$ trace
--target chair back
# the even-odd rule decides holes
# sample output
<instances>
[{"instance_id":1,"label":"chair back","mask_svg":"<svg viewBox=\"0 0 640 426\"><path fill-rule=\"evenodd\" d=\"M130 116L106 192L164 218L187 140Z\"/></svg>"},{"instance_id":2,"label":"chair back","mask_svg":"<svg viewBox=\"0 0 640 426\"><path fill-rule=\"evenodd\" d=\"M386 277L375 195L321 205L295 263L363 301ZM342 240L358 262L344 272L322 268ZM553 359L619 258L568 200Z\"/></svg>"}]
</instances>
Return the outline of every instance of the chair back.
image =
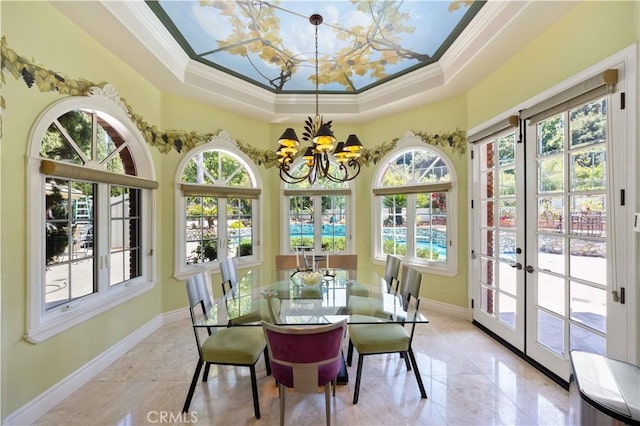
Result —
<instances>
[{"instance_id":1,"label":"chair back","mask_svg":"<svg viewBox=\"0 0 640 426\"><path fill-rule=\"evenodd\" d=\"M348 321L345 319L339 322L321 326L296 327L292 326L277 326L263 321L262 324L269 351L271 370L274 377L278 382L297 391L308 393L316 392L318 386L322 386L335 379L340 369L342 361L342 345Z\"/></svg>"},{"instance_id":2,"label":"chair back","mask_svg":"<svg viewBox=\"0 0 640 426\"><path fill-rule=\"evenodd\" d=\"M302 269L304 269L304 261L301 255L296 254L292 255L275 255L275 261L276 271Z\"/></svg>"},{"instance_id":3,"label":"chair back","mask_svg":"<svg viewBox=\"0 0 640 426\"><path fill-rule=\"evenodd\" d=\"M395 286L398 281L400 271L401 261L398 257L391 255L387 255L384 278L388 286L389 292L393 292L394 287L397 292L397 288Z\"/></svg>"},{"instance_id":4,"label":"chair back","mask_svg":"<svg viewBox=\"0 0 640 426\"><path fill-rule=\"evenodd\" d=\"M327 255L329 261L323 261L319 263L319 268L327 268L327 262L329 267L330 268L344 269L351 270L357 270L357 254L334 254L332 255Z\"/></svg>"},{"instance_id":5,"label":"chair back","mask_svg":"<svg viewBox=\"0 0 640 426\"><path fill-rule=\"evenodd\" d=\"M409 299L411 295L418 299L422 280L422 273L415 269L405 265L402 269L402 276L399 287L399 290L403 305L404 312L408 310L409 304Z\"/></svg>"},{"instance_id":6,"label":"chair back","mask_svg":"<svg viewBox=\"0 0 640 426\"><path fill-rule=\"evenodd\" d=\"M209 288L209 283L205 274L203 273L197 273L187 279L186 284L188 298L190 306L195 307L200 301L203 305L204 312L208 312L213 306L213 300Z\"/></svg>"},{"instance_id":7,"label":"chair back","mask_svg":"<svg viewBox=\"0 0 640 426\"><path fill-rule=\"evenodd\" d=\"M222 279L222 284L223 292L225 295L227 291L235 288L238 282L237 273L235 265L232 258L225 258L220 260L220 271Z\"/></svg>"}]
</instances>

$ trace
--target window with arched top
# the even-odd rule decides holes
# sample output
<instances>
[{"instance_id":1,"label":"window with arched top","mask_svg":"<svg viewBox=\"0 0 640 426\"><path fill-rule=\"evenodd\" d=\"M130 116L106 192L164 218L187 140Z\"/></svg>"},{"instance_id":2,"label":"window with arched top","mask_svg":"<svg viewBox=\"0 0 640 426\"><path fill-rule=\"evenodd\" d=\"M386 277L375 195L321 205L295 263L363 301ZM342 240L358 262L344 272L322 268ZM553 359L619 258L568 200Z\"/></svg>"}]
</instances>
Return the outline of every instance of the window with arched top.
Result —
<instances>
[{"instance_id":1,"label":"window with arched top","mask_svg":"<svg viewBox=\"0 0 640 426\"><path fill-rule=\"evenodd\" d=\"M153 191L158 185L153 179L153 166L146 144L124 110L106 96L94 95L86 97L71 97L56 103L43 112L32 129L28 153L28 171L30 226L29 253L29 313L27 339L38 342L152 288L152 228Z\"/></svg>"},{"instance_id":2,"label":"window with arched top","mask_svg":"<svg viewBox=\"0 0 640 426\"><path fill-rule=\"evenodd\" d=\"M282 233L281 252L285 254L294 253L299 250L312 250L318 253L353 253L355 249L353 244L352 217L354 211L353 204L353 193L350 182L334 182L325 178L318 178L312 185L307 180L294 184L283 183L282 212ZM300 159L293 166L292 175L299 175L308 167L304 161ZM338 167L336 163L332 163L329 170L333 170Z\"/></svg>"},{"instance_id":3,"label":"window with arched top","mask_svg":"<svg viewBox=\"0 0 640 426\"><path fill-rule=\"evenodd\" d=\"M177 241L181 242L176 245L176 270L179 275L201 267L210 268L217 267L219 260L229 257L236 258L241 262L257 261L259 257L258 219L260 191L257 171L248 158L237 149L234 142L226 132L222 132L208 143L193 150L183 160L178 168L179 193L176 199Z\"/></svg>"},{"instance_id":4,"label":"window with arched top","mask_svg":"<svg viewBox=\"0 0 640 426\"><path fill-rule=\"evenodd\" d=\"M426 145L418 136L408 133L398 143L395 150L382 161L375 175L373 187L375 218L374 257L383 261L388 254L396 255L408 263L419 265L447 274L454 274L457 269L457 244L456 240L457 208L457 197L455 173L446 155L438 148Z\"/></svg>"}]
</instances>

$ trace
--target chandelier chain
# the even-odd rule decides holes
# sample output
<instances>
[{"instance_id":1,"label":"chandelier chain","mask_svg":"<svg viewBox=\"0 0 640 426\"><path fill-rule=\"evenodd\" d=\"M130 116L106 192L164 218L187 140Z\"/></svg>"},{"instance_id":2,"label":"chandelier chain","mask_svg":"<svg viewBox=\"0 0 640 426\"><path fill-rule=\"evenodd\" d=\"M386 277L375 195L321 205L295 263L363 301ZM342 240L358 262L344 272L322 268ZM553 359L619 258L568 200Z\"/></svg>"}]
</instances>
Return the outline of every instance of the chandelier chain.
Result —
<instances>
[{"instance_id":1,"label":"chandelier chain","mask_svg":"<svg viewBox=\"0 0 640 426\"><path fill-rule=\"evenodd\" d=\"M319 69L318 48L318 28L319 24L315 24L315 111L316 119L319 115Z\"/></svg>"}]
</instances>

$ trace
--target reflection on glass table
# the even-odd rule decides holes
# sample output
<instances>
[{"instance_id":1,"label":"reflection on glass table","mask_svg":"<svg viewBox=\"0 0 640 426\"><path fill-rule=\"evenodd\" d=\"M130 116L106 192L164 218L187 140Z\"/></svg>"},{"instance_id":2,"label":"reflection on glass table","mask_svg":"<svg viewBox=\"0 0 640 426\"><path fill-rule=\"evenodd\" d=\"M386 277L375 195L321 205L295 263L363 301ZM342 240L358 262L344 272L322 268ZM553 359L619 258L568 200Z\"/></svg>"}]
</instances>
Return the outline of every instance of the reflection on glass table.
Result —
<instances>
[{"instance_id":1,"label":"reflection on glass table","mask_svg":"<svg viewBox=\"0 0 640 426\"><path fill-rule=\"evenodd\" d=\"M383 322L428 323L428 319L411 306L405 312L400 296L394 293L389 293L386 281L372 270L359 271L333 269L330 275L323 275L317 283L304 283L301 274L290 275L292 271L278 271L279 278L275 280L264 279L262 271L257 268L248 271L240 280L234 291L215 301L213 306L206 317L198 319L197 325L204 327L225 327L229 325L252 326L260 326L262 320L282 325L287 324L297 324L316 325L336 322L345 318L351 323L378 323ZM375 315L349 315L347 307L351 297L367 298L376 309Z\"/></svg>"}]
</instances>

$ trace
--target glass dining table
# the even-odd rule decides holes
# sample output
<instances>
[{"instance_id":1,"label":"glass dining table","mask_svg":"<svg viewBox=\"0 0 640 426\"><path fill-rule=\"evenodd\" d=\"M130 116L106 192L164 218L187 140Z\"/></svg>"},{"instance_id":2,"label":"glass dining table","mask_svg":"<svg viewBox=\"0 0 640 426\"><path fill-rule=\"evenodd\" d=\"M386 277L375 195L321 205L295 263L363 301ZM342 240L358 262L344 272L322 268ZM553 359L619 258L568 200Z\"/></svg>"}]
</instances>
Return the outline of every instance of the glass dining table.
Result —
<instances>
[{"instance_id":1,"label":"glass dining table","mask_svg":"<svg viewBox=\"0 0 640 426\"><path fill-rule=\"evenodd\" d=\"M351 270L337 269L323 270L321 278L312 284L305 283L303 271L288 270L276 271L277 280L267 278L268 274L257 267L247 271L232 290L214 301L207 314L195 320L194 326L209 328L235 326L261 326L263 321L279 325L302 326L320 325L339 321L346 318L349 324L402 324L410 326L430 322L413 304L404 305L401 295L389 287L384 279L373 270ZM343 364L336 383L343 385L348 382L348 375L343 357Z\"/></svg>"},{"instance_id":2,"label":"glass dining table","mask_svg":"<svg viewBox=\"0 0 640 426\"><path fill-rule=\"evenodd\" d=\"M207 315L197 319L195 325L200 327L261 326L262 320L280 325L312 326L336 322L346 318L349 324L396 323L428 323L428 319L412 305L404 306L401 295L389 288L384 278L372 270L354 270L334 269L321 272L321 278L313 284L308 284L303 280L304 272L288 270L276 271L277 280L265 278L266 274L258 268L247 270L234 289L214 301Z\"/></svg>"}]
</instances>

